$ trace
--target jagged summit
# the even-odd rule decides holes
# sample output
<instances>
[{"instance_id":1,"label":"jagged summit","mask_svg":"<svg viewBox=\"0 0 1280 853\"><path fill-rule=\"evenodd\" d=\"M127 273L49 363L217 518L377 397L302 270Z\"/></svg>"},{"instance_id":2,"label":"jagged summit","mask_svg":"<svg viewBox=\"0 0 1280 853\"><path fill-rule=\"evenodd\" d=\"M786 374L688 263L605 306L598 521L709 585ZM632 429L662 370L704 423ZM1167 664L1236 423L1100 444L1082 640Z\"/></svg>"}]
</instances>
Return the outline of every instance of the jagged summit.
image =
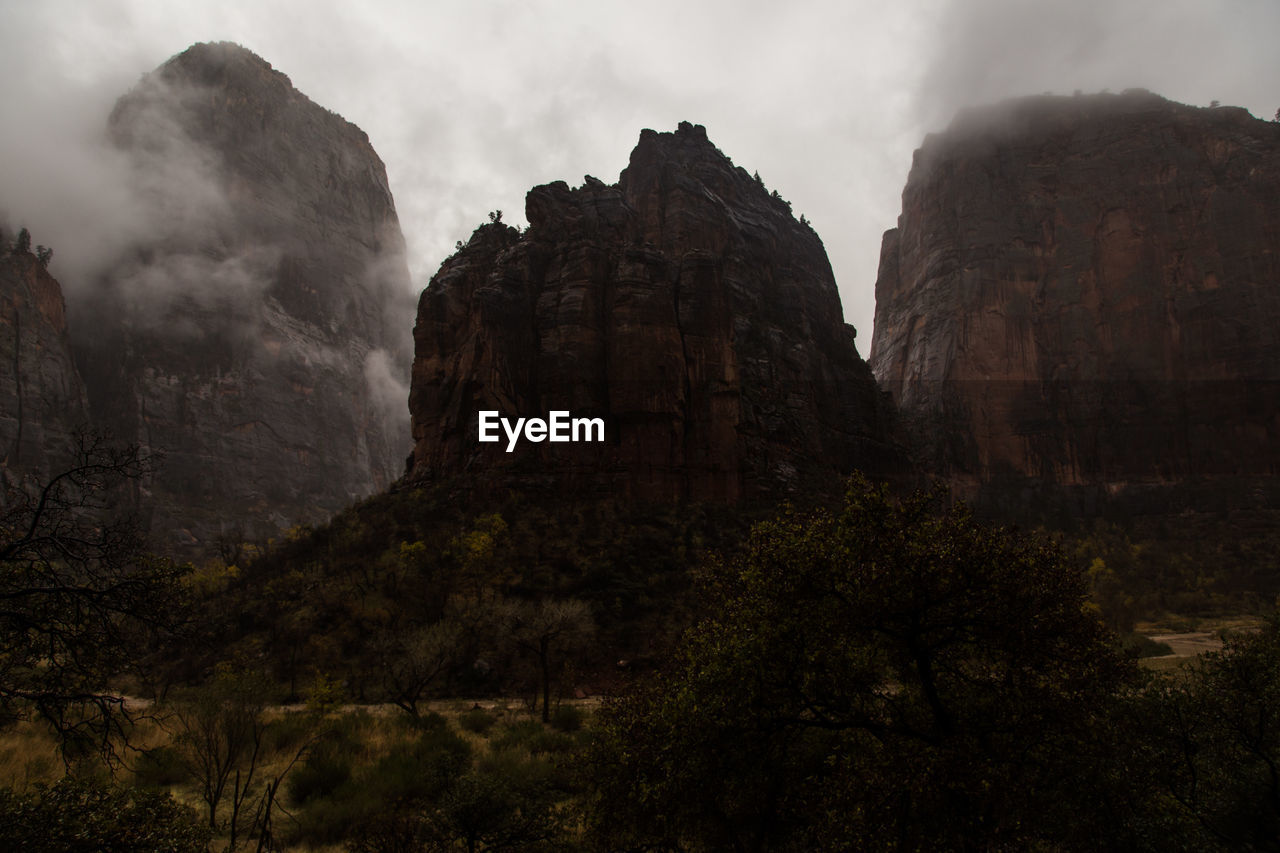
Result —
<instances>
[{"instance_id":1,"label":"jagged summit","mask_svg":"<svg viewBox=\"0 0 1280 853\"><path fill-rule=\"evenodd\" d=\"M504 482L535 482L648 498L736 499L784 495L858 467L880 471L897 464L881 401L844 321L831 269L816 233L793 217L787 204L714 148L701 126L684 123L673 133L644 131L616 185L589 177L575 190L562 181L533 188L526 197L528 228L522 235L498 223L482 226L463 250L444 263L420 299L410 401L415 441L410 480L487 472ZM496 409L508 416L544 416L553 409L605 420L608 434L602 444L528 444L512 453L477 440L477 412Z\"/></svg>"}]
</instances>

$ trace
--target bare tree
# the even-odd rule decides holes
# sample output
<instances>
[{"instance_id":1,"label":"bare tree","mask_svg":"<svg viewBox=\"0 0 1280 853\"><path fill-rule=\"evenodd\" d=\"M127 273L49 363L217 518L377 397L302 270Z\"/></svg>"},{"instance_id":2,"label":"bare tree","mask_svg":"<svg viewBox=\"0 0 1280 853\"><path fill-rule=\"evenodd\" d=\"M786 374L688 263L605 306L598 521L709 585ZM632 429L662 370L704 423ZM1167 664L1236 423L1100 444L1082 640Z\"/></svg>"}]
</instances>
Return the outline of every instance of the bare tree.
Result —
<instances>
[{"instance_id":1,"label":"bare tree","mask_svg":"<svg viewBox=\"0 0 1280 853\"><path fill-rule=\"evenodd\" d=\"M227 794L231 795L232 814L230 819L231 847L235 846L240 813L247 801L261 763L266 722L264 715L268 686L262 678L224 668L210 683L189 693L174 704L171 723L176 728L175 740L183 767L198 786L208 814L208 826L216 831L219 827L218 810Z\"/></svg>"},{"instance_id":2,"label":"bare tree","mask_svg":"<svg viewBox=\"0 0 1280 853\"><path fill-rule=\"evenodd\" d=\"M116 756L114 744L127 733L131 719L122 694L109 688L112 678L137 667L151 642L178 624L184 598L179 581L185 570L148 554L137 524L117 514L122 492L149 471L150 459L136 447L117 448L100 434L79 435L73 462L43 482L8 487L0 511L0 726L33 717L48 721L60 737L64 748L96 746L110 759Z\"/></svg>"},{"instance_id":3,"label":"bare tree","mask_svg":"<svg viewBox=\"0 0 1280 853\"><path fill-rule=\"evenodd\" d=\"M380 676L383 689L394 704L416 719L421 716L422 703L447 680L458 660L461 648L463 629L461 623L447 616L440 621L430 625L416 627L404 632L390 628L383 631L376 640Z\"/></svg>"},{"instance_id":4,"label":"bare tree","mask_svg":"<svg viewBox=\"0 0 1280 853\"><path fill-rule=\"evenodd\" d=\"M540 691L542 698L542 720L547 723L550 718L550 696L552 683L558 676L569 654L590 636L595 627L589 605L579 599L536 601L507 601L501 609L506 630L516 646L533 657L538 673Z\"/></svg>"}]
</instances>

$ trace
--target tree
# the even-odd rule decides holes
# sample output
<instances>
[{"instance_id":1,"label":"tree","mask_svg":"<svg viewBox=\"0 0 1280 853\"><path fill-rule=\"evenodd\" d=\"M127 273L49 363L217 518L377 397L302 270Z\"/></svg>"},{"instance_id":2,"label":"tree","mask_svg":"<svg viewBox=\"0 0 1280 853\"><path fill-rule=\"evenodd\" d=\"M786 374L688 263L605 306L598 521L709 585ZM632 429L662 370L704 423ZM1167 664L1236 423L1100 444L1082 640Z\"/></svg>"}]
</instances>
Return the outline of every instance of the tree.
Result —
<instances>
[{"instance_id":1,"label":"tree","mask_svg":"<svg viewBox=\"0 0 1280 853\"><path fill-rule=\"evenodd\" d=\"M261 763L266 725L264 714L269 684L261 677L223 666L209 684L190 692L174 704L172 722L177 727L174 740L186 772L197 784L206 809L209 829L218 830L218 810L226 794L231 792L233 813L230 822L233 848L241 810L247 801Z\"/></svg>"},{"instance_id":2,"label":"tree","mask_svg":"<svg viewBox=\"0 0 1280 853\"><path fill-rule=\"evenodd\" d=\"M490 223L495 224L501 223L503 211L499 209L494 211L489 212L488 216Z\"/></svg>"},{"instance_id":3,"label":"tree","mask_svg":"<svg viewBox=\"0 0 1280 853\"><path fill-rule=\"evenodd\" d=\"M126 735L131 716L124 697L107 686L113 677L138 667L150 644L180 624L185 597L179 582L187 569L148 554L138 526L114 509L125 502L121 493L147 472L152 461L136 447L116 448L99 434L80 435L73 462L44 482L8 488L0 515L0 725L34 717L51 723L66 748L95 745L112 758L117 737Z\"/></svg>"},{"instance_id":4,"label":"tree","mask_svg":"<svg viewBox=\"0 0 1280 853\"><path fill-rule=\"evenodd\" d=\"M30 252L31 240L31 236L29 231L25 226L19 231L14 249L15 254L21 254Z\"/></svg>"},{"instance_id":5,"label":"tree","mask_svg":"<svg viewBox=\"0 0 1280 853\"><path fill-rule=\"evenodd\" d=\"M506 630L518 648L532 656L538 672L538 680L542 701L542 722L549 722L551 685L563 668L566 656L595 629L589 605L582 601L570 599L535 602L521 601L508 601L502 609L502 618Z\"/></svg>"},{"instance_id":6,"label":"tree","mask_svg":"<svg viewBox=\"0 0 1280 853\"><path fill-rule=\"evenodd\" d=\"M734 563L714 562L703 580L715 611L688 633L671 672L606 708L589 767L598 788L592 806L594 834L607 846L683 849L978 849L1068 845L1082 831L1077 811L1106 757L1097 734L1115 691L1134 675L1108 633L1086 607L1086 584L1054 546L979 524L962 505L942 512L939 495L919 493L900 502L858 477L839 513L787 514L754 528L746 553Z\"/></svg>"},{"instance_id":7,"label":"tree","mask_svg":"<svg viewBox=\"0 0 1280 853\"><path fill-rule=\"evenodd\" d=\"M1201 850L1277 850L1280 846L1280 622L1274 616L1259 633L1227 637L1222 651L1204 655L1181 672L1160 677L1140 696L1131 713L1130 728L1147 761L1127 762L1145 770L1151 789L1160 793L1156 822L1171 828L1167 837Z\"/></svg>"},{"instance_id":8,"label":"tree","mask_svg":"<svg viewBox=\"0 0 1280 853\"><path fill-rule=\"evenodd\" d=\"M53 249L40 245L36 248L36 256L38 261L42 266L47 268L53 256Z\"/></svg>"},{"instance_id":9,"label":"tree","mask_svg":"<svg viewBox=\"0 0 1280 853\"><path fill-rule=\"evenodd\" d=\"M382 687L393 703L415 719L421 719L424 701L448 679L457 663L462 646L463 625L451 616L432 624L408 629L387 628L378 633L374 641Z\"/></svg>"}]
</instances>

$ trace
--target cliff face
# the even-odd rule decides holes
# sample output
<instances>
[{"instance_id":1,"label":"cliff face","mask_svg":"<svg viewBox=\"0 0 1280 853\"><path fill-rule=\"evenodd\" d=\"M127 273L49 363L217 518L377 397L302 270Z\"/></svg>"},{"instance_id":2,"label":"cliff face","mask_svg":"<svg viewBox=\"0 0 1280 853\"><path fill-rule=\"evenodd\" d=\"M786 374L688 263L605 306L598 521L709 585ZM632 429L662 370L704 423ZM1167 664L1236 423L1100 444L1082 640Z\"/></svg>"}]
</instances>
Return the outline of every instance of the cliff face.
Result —
<instances>
[{"instance_id":1,"label":"cliff face","mask_svg":"<svg viewBox=\"0 0 1280 853\"><path fill-rule=\"evenodd\" d=\"M888 442L882 400L842 318L837 290L821 242L812 230L792 217L789 207L711 145L702 127L683 124L674 134L645 131L615 186L591 178L574 190L561 181L532 189L526 199L527 232L520 234L500 222L480 227L465 247L443 264L419 302L410 403L415 444L409 479L420 480L466 472L651 499L683 498L729 500L786 493L858 468L880 473L894 466L897 453ZM604 443L520 443L508 454L506 441L479 443L477 414L495 409L505 417L544 417L555 409L605 421Z\"/></svg>"},{"instance_id":2,"label":"cliff face","mask_svg":"<svg viewBox=\"0 0 1280 853\"><path fill-rule=\"evenodd\" d=\"M119 101L110 119L109 137L131 162L142 201L140 239L119 257L74 320L79 357L96 417L117 434L165 454L142 508L156 541L193 554L207 553L219 537L265 537L293 524L316 521L385 485L401 472L409 441L402 389L409 367L408 332L412 306L401 233L383 165L362 130L310 101L261 58L233 44L197 45L168 61Z\"/></svg>"},{"instance_id":3,"label":"cliff face","mask_svg":"<svg viewBox=\"0 0 1280 853\"><path fill-rule=\"evenodd\" d=\"M89 426L85 388L73 360L67 329L65 306L61 287L30 252L9 252L8 240L0 239L0 454L0 485L14 485L29 477L41 483L72 459L77 431Z\"/></svg>"},{"instance_id":4,"label":"cliff face","mask_svg":"<svg viewBox=\"0 0 1280 853\"><path fill-rule=\"evenodd\" d=\"M964 495L1013 506L1040 497L1076 513L1116 501L1163 510L1201 501L1265 500L1280 473L1280 124L1259 121L1237 108L1198 109L1171 103L1147 92L1114 96L1029 98L963 114L941 135L931 136L915 155L897 228L885 234L878 281L872 368L912 424L925 467L948 478Z\"/></svg>"}]
</instances>

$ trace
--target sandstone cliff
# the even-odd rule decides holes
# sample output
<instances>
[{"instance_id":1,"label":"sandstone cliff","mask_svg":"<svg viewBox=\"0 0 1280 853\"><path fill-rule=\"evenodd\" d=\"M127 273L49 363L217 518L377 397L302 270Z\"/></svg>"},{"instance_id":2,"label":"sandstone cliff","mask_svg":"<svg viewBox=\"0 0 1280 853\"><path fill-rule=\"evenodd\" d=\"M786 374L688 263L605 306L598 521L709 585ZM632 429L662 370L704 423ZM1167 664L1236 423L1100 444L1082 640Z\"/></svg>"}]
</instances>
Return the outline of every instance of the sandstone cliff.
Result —
<instances>
[{"instance_id":1,"label":"sandstone cliff","mask_svg":"<svg viewBox=\"0 0 1280 853\"><path fill-rule=\"evenodd\" d=\"M0 455L0 486L18 484L28 477L41 483L72 459L76 433L90 425L84 385L74 363L67 328L65 303L60 285L31 252L9 252L9 240L0 238Z\"/></svg>"},{"instance_id":2,"label":"sandstone cliff","mask_svg":"<svg viewBox=\"0 0 1280 853\"><path fill-rule=\"evenodd\" d=\"M409 478L418 481L464 472L501 483L529 482L650 499L729 500L787 494L859 468L880 474L895 467L898 453L889 441L883 402L845 324L832 272L817 234L793 217L788 205L714 148L702 127L685 124L672 134L645 130L615 186L590 177L574 190L561 181L532 189L525 200L529 228L521 234L499 222L483 226L436 274L419 301L410 402L415 446ZM514 452L476 440L479 410L499 410L505 417L544 416L553 409L605 420L604 443L521 443Z\"/></svg>"},{"instance_id":3,"label":"sandstone cliff","mask_svg":"<svg viewBox=\"0 0 1280 853\"><path fill-rule=\"evenodd\" d=\"M408 374L411 298L398 221L382 163L361 130L306 98L266 62L243 48L225 43L196 45L165 63L119 101L110 119L109 137L131 162L141 201L140 240L125 249L72 318L79 358L97 420L120 436L163 453L163 464L141 509L157 542L198 556L221 537L265 537L294 524L317 521L385 485L401 472L410 441L402 389Z\"/></svg>"},{"instance_id":4,"label":"sandstone cliff","mask_svg":"<svg viewBox=\"0 0 1280 853\"><path fill-rule=\"evenodd\" d=\"M1117 500L1139 511L1275 498L1280 451L1280 124L1256 120L1239 108L1196 109L1138 91L1090 97L1034 97L962 113L945 133L929 137L915 155L897 228L885 233L878 282L871 366L915 430L925 469L943 475L968 496L1014 508L1039 499L1071 512L1091 512Z\"/></svg>"}]
</instances>

